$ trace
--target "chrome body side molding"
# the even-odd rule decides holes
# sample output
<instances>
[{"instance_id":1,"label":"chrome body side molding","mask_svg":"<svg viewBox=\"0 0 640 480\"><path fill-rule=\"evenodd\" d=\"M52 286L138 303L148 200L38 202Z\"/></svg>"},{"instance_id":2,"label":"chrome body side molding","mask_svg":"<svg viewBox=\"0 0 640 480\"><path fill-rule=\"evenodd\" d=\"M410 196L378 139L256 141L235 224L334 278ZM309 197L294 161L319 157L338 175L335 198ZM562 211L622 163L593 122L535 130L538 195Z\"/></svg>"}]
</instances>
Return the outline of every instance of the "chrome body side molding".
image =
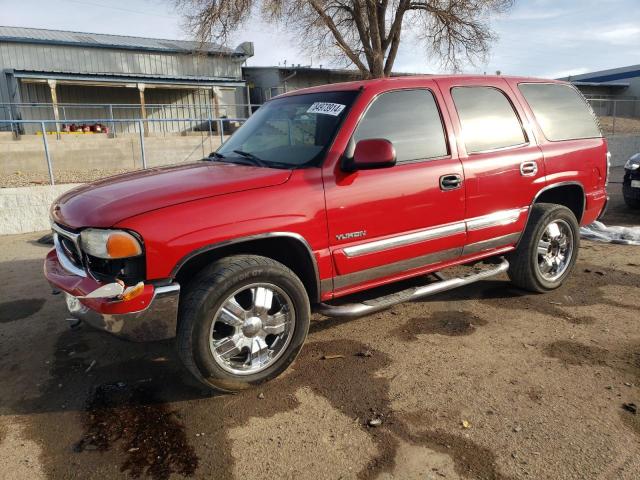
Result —
<instances>
[{"instance_id":1,"label":"chrome body side molding","mask_svg":"<svg viewBox=\"0 0 640 480\"><path fill-rule=\"evenodd\" d=\"M472 231L497 226L508 225L517 222L517 221L522 213L528 210L528 206L523 208L511 209L498 211L490 214L466 220L466 225L468 230Z\"/></svg>"},{"instance_id":2,"label":"chrome body side molding","mask_svg":"<svg viewBox=\"0 0 640 480\"><path fill-rule=\"evenodd\" d=\"M412 233L397 236L386 239L370 242L350 247L345 248L344 252L347 257L352 257L394 248L424 241L440 238L465 232L465 225L463 221L455 224L440 226Z\"/></svg>"},{"instance_id":3,"label":"chrome body side molding","mask_svg":"<svg viewBox=\"0 0 640 480\"><path fill-rule=\"evenodd\" d=\"M415 232L403 234L385 239L378 240L347 247L343 250L346 256L350 258L422 242L446 237L462 233L466 231L473 231L498 226L508 225L517 222L521 215L528 210L528 207L513 209L503 210L451 224L438 226Z\"/></svg>"}]
</instances>

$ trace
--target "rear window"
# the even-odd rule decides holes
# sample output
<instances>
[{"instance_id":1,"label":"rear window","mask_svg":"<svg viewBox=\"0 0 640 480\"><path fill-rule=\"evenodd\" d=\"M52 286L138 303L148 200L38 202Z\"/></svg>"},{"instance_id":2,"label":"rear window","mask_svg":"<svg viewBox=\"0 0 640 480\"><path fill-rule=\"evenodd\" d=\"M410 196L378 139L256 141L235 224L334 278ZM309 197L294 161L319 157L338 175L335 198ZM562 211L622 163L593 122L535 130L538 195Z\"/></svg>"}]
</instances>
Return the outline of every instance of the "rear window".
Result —
<instances>
[{"instance_id":1,"label":"rear window","mask_svg":"<svg viewBox=\"0 0 640 480\"><path fill-rule=\"evenodd\" d=\"M586 138L601 137L601 133L595 118L589 106L583 97L571 86L559 84L519 83L519 88L532 110L546 138L551 141L557 141Z\"/></svg>"},{"instance_id":2,"label":"rear window","mask_svg":"<svg viewBox=\"0 0 640 480\"><path fill-rule=\"evenodd\" d=\"M512 105L503 92L493 87L454 87L451 92L461 124L463 140L468 153L477 153L521 145L527 142L520 121L515 112Z\"/></svg>"}]
</instances>

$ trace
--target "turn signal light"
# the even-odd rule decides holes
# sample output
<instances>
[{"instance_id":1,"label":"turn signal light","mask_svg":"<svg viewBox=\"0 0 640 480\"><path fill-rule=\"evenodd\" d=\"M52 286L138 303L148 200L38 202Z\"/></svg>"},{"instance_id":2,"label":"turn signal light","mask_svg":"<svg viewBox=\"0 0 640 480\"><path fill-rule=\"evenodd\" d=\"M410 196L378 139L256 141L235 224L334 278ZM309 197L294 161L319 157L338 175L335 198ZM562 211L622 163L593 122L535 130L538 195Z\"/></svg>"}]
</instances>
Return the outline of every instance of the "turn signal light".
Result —
<instances>
[{"instance_id":1,"label":"turn signal light","mask_svg":"<svg viewBox=\"0 0 640 480\"><path fill-rule=\"evenodd\" d=\"M145 284L142 282L138 282L137 284L131 287L126 288L121 296L122 301L127 301L132 299L138 296L143 293Z\"/></svg>"},{"instance_id":2,"label":"turn signal light","mask_svg":"<svg viewBox=\"0 0 640 480\"><path fill-rule=\"evenodd\" d=\"M130 234L123 232L113 232L108 237L106 247L107 252L110 258L125 258L137 256L142 254L140 244Z\"/></svg>"}]
</instances>

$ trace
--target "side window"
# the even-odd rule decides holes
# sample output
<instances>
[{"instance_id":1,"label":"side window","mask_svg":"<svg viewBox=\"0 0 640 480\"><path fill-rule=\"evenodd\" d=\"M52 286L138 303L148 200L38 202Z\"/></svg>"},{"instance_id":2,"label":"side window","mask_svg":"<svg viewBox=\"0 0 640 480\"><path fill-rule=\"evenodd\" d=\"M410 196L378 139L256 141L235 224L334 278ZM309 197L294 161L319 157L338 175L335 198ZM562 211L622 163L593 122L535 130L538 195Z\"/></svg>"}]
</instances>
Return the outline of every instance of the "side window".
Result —
<instances>
[{"instance_id":1,"label":"side window","mask_svg":"<svg viewBox=\"0 0 640 480\"><path fill-rule=\"evenodd\" d=\"M423 89L403 90L385 93L378 97L368 109L353 135L356 142L364 139L383 138L392 142L395 148L398 162L402 162L441 157L448 155L448 151L442 122L434 96L429 90Z\"/></svg>"},{"instance_id":2,"label":"side window","mask_svg":"<svg viewBox=\"0 0 640 480\"><path fill-rule=\"evenodd\" d=\"M527 84L520 84L518 87L533 111L534 115L546 138L551 141L556 141L585 138L601 137L602 135L590 108L582 96L573 88L567 85L553 84L531 83Z\"/></svg>"},{"instance_id":3,"label":"side window","mask_svg":"<svg viewBox=\"0 0 640 480\"><path fill-rule=\"evenodd\" d=\"M492 87L454 87L451 92L461 124L463 140L468 154L475 153L520 145L527 142L520 121L508 99L502 91Z\"/></svg>"}]
</instances>

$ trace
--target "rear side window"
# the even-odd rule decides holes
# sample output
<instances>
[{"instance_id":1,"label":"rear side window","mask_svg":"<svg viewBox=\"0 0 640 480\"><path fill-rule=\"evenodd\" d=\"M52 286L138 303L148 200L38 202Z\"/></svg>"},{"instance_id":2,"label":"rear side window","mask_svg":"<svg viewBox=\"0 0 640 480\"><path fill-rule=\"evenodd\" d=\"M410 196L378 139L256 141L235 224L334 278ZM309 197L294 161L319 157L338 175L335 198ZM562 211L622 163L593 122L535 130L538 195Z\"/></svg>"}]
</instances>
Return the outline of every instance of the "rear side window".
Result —
<instances>
[{"instance_id":1,"label":"rear side window","mask_svg":"<svg viewBox=\"0 0 640 480\"><path fill-rule=\"evenodd\" d=\"M558 141L585 138L602 137L601 133L593 114L584 98L573 88L567 85L531 83L527 84L519 84L519 88L532 110L546 138L551 141Z\"/></svg>"},{"instance_id":2,"label":"rear side window","mask_svg":"<svg viewBox=\"0 0 640 480\"><path fill-rule=\"evenodd\" d=\"M461 124L463 139L468 153L476 153L521 145L527 142L519 119L510 102L503 92L493 87L454 87L451 92Z\"/></svg>"},{"instance_id":3,"label":"rear side window","mask_svg":"<svg viewBox=\"0 0 640 480\"><path fill-rule=\"evenodd\" d=\"M376 98L363 117L356 130L353 137L356 142L365 139L382 138L391 141L395 148L398 162L426 159L446 156L448 152L442 122L434 96L430 91L422 89L396 91L385 93Z\"/></svg>"}]
</instances>

